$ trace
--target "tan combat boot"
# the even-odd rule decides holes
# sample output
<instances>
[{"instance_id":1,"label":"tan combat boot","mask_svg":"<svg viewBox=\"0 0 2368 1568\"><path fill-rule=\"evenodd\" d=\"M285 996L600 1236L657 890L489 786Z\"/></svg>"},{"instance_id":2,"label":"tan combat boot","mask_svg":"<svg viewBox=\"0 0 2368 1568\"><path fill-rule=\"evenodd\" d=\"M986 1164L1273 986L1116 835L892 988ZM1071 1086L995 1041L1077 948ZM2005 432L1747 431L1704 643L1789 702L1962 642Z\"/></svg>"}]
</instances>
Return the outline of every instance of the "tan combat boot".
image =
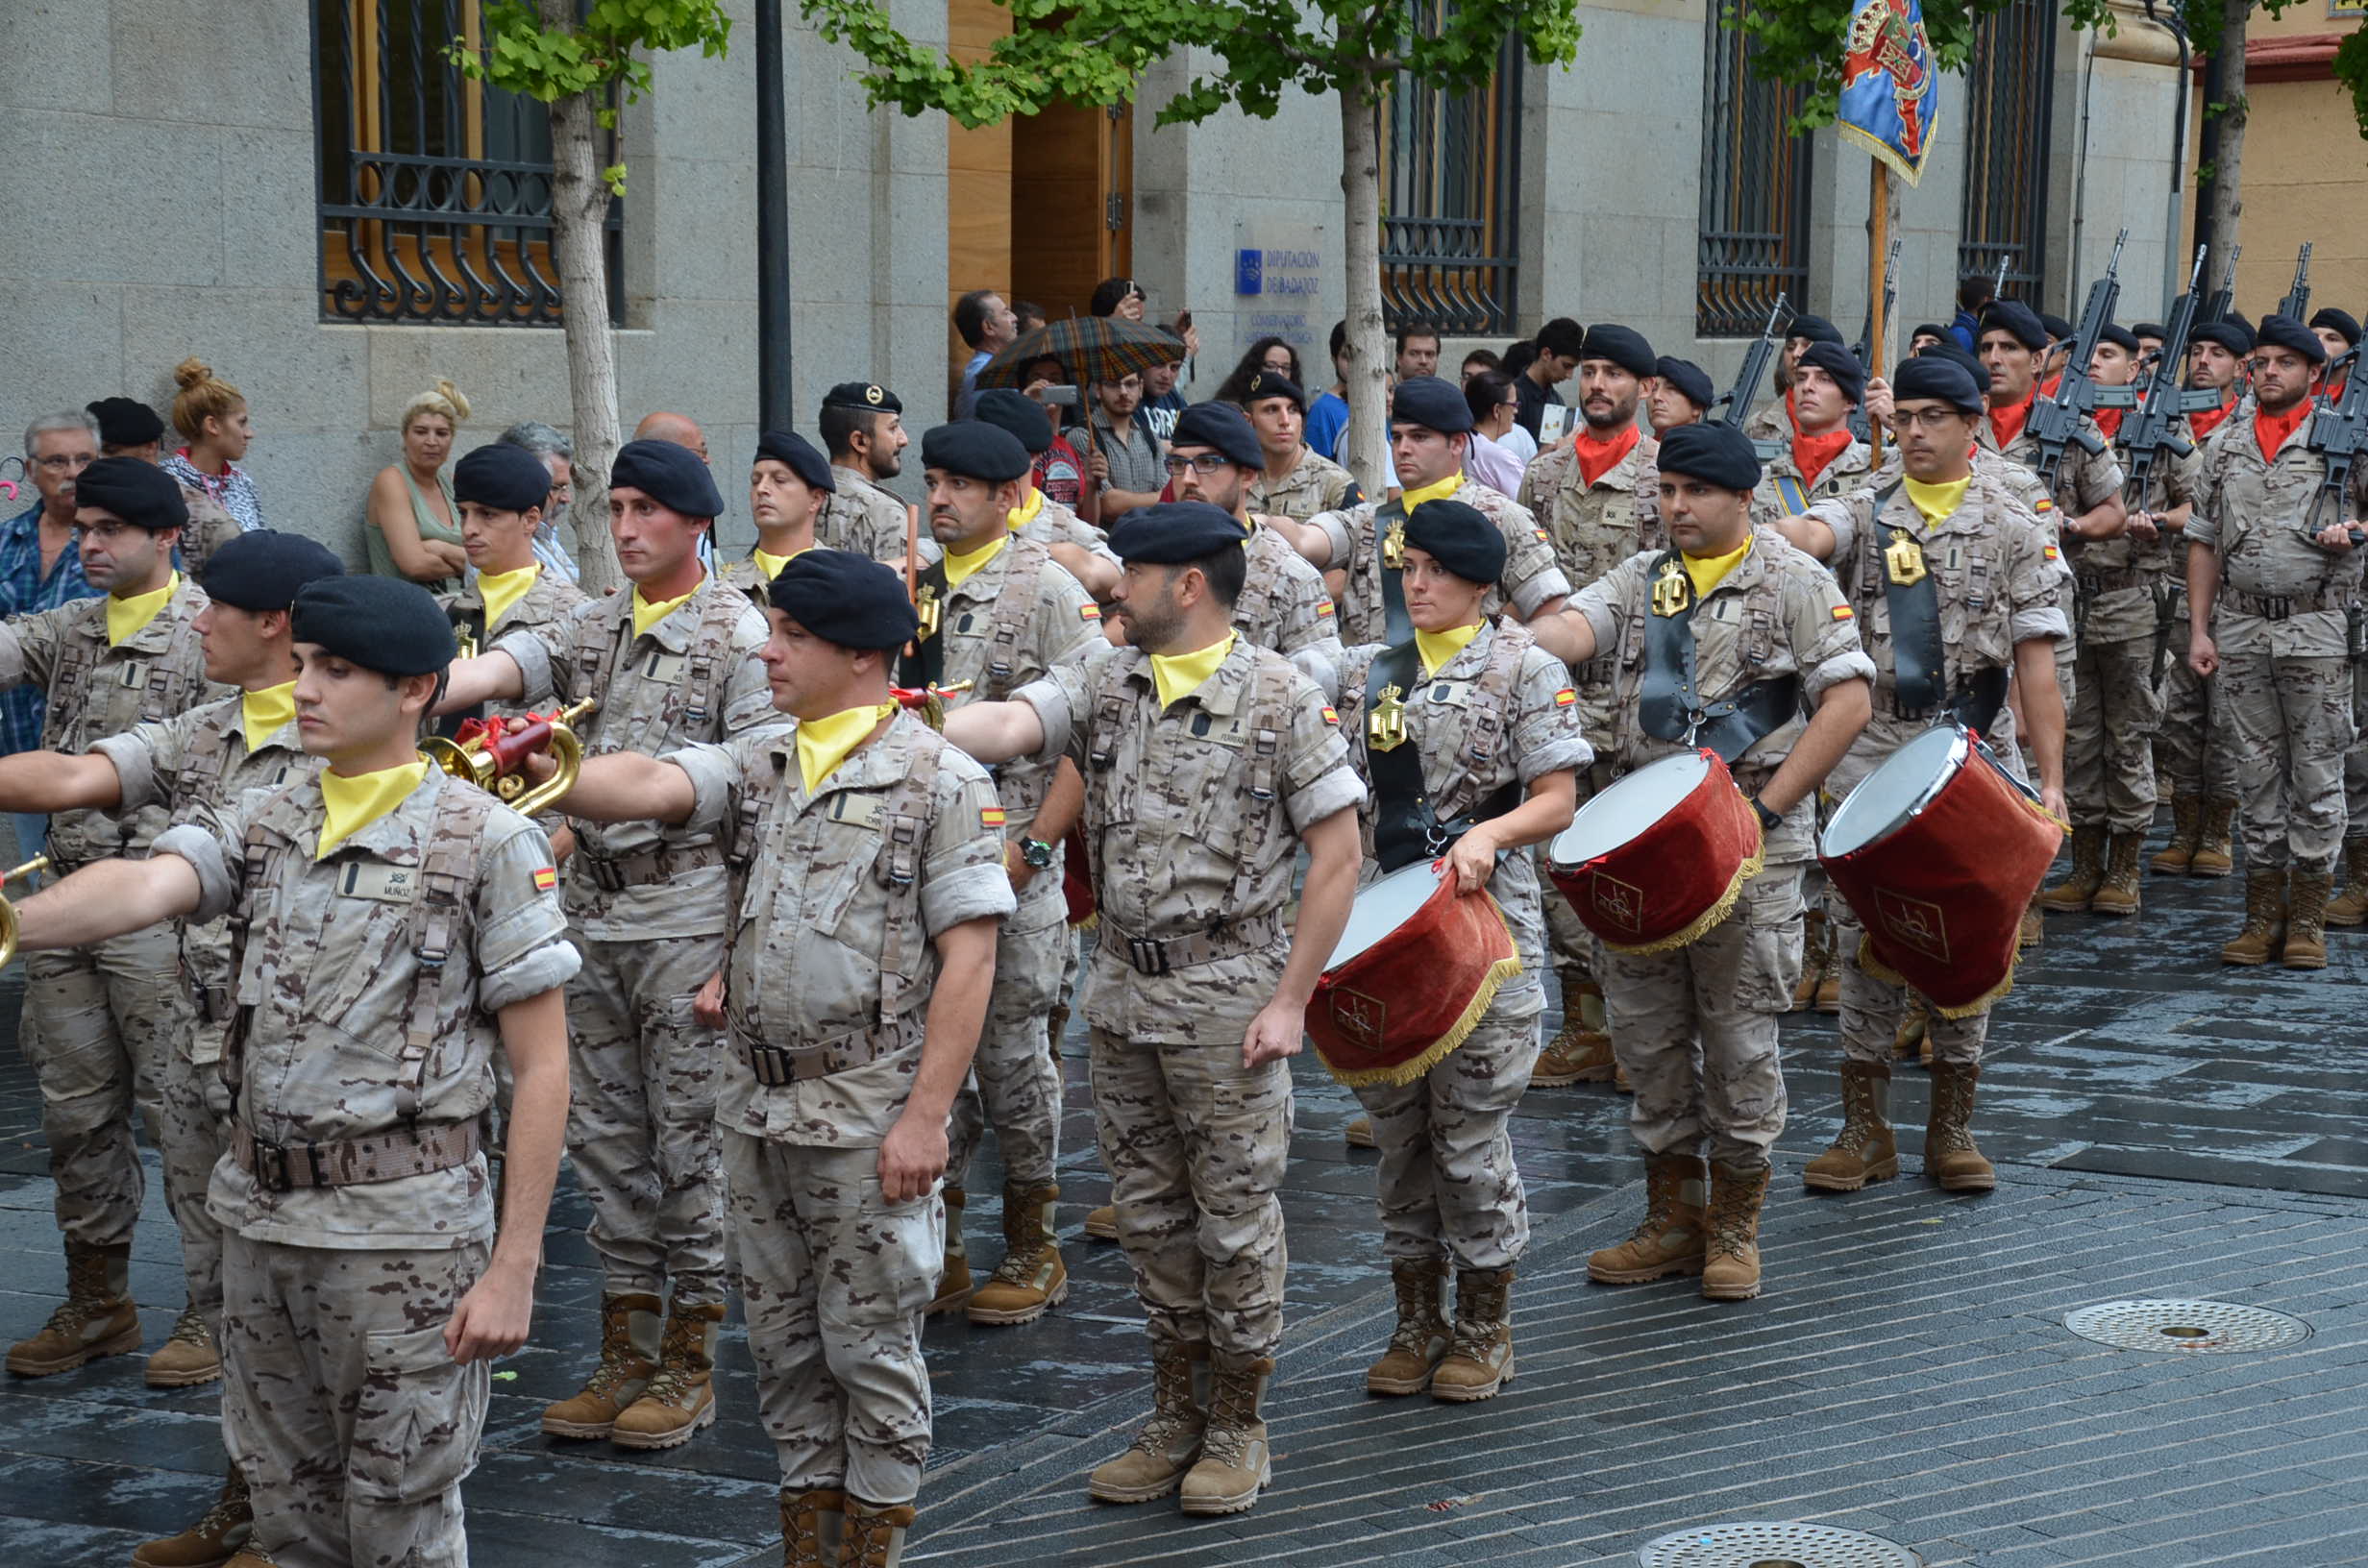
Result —
<instances>
[{"instance_id":1,"label":"tan combat boot","mask_svg":"<svg viewBox=\"0 0 2368 1568\"><path fill-rule=\"evenodd\" d=\"M1219 1515L1245 1511L1254 1506L1263 1487L1270 1482L1270 1453L1262 1406L1275 1368L1271 1358L1246 1358L1220 1352L1212 1354L1212 1391L1199 1458L1183 1478L1179 1507L1185 1514Z\"/></svg>"},{"instance_id":2,"label":"tan combat boot","mask_svg":"<svg viewBox=\"0 0 2368 1568\"><path fill-rule=\"evenodd\" d=\"M846 1513L846 1495L839 1489L815 1489L797 1494L784 1493L778 1502L783 1540L783 1568L836 1568L840 1563Z\"/></svg>"},{"instance_id":3,"label":"tan combat boot","mask_svg":"<svg viewBox=\"0 0 2368 1568\"><path fill-rule=\"evenodd\" d=\"M713 1379L715 1346L726 1311L724 1303L675 1304L670 1305L661 1345L659 1367L640 1397L618 1415L610 1437L617 1447L634 1450L656 1450L678 1446L716 1418Z\"/></svg>"},{"instance_id":4,"label":"tan combat boot","mask_svg":"<svg viewBox=\"0 0 2368 1568\"><path fill-rule=\"evenodd\" d=\"M1811 908L1804 915L1804 961L1800 978L1794 989L1789 1011L1797 1013L1809 1010L1814 1006L1824 973L1833 963L1831 932L1823 908Z\"/></svg>"},{"instance_id":5,"label":"tan combat boot","mask_svg":"<svg viewBox=\"0 0 2368 1568\"><path fill-rule=\"evenodd\" d=\"M1669 1275L1698 1272L1702 1266L1705 1243L1704 1223L1709 1171L1699 1155L1668 1154L1648 1158L1646 1164L1646 1213L1635 1232L1623 1242L1592 1252L1589 1259L1589 1278L1599 1284L1621 1285L1643 1283Z\"/></svg>"},{"instance_id":6,"label":"tan combat boot","mask_svg":"<svg viewBox=\"0 0 2368 1568\"><path fill-rule=\"evenodd\" d=\"M195 1307L185 1308L166 1342L148 1358L143 1378L148 1386L165 1388L194 1386L215 1382L221 1375L221 1356L213 1334Z\"/></svg>"},{"instance_id":7,"label":"tan combat boot","mask_svg":"<svg viewBox=\"0 0 2368 1568\"><path fill-rule=\"evenodd\" d=\"M132 1559L136 1568L220 1568L240 1553L253 1530L252 1507L244 1476L234 1463L230 1466L219 1498L188 1529L172 1537L149 1541L135 1549Z\"/></svg>"},{"instance_id":8,"label":"tan combat boot","mask_svg":"<svg viewBox=\"0 0 2368 1568\"><path fill-rule=\"evenodd\" d=\"M2173 826L2170 838L2164 849L2154 856L2148 865L2157 873L2183 874L2188 872L2197 845L2202 821L2201 802L2197 797L2183 794L2172 798Z\"/></svg>"},{"instance_id":9,"label":"tan combat boot","mask_svg":"<svg viewBox=\"0 0 2368 1568\"><path fill-rule=\"evenodd\" d=\"M1088 1237L1100 1240L1117 1241L1120 1237L1115 1205L1108 1205L1090 1210L1084 1221L1082 1230Z\"/></svg>"},{"instance_id":10,"label":"tan combat boot","mask_svg":"<svg viewBox=\"0 0 2368 1568\"><path fill-rule=\"evenodd\" d=\"M1126 1452L1096 1468L1089 1477L1089 1494L1098 1502L1139 1505L1173 1492L1200 1456L1207 1417L1200 1386L1207 1382L1210 1351L1205 1344L1153 1339L1154 1410Z\"/></svg>"},{"instance_id":11,"label":"tan combat boot","mask_svg":"<svg viewBox=\"0 0 2368 1568\"><path fill-rule=\"evenodd\" d=\"M1444 1402L1474 1402L1493 1398L1515 1374L1510 1308L1515 1270L1509 1267L1495 1270L1458 1270L1455 1316L1449 1352L1433 1375L1430 1390L1434 1399Z\"/></svg>"},{"instance_id":12,"label":"tan combat boot","mask_svg":"<svg viewBox=\"0 0 2368 1568\"><path fill-rule=\"evenodd\" d=\"M13 1345L5 1360L8 1372L24 1377L41 1377L71 1371L97 1358L136 1351L142 1340L136 1307L128 1291L129 1242L94 1248L69 1240L64 1243L68 1298L54 1311L41 1332Z\"/></svg>"},{"instance_id":13,"label":"tan combat boot","mask_svg":"<svg viewBox=\"0 0 2368 1568\"><path fill-rule=\"evenodd\" d=\"M925 1315L934 1315L964 1309L974 1288L962 1229L966 1198L965 1188L949 1184L941 1189L945 1212L945 1246L941 1275L936 1295L926 1308Z\"/></svg>"},{"instance_id":14,"label":"tan combat boot","mask_svg":"<svg viewBox=\"0 0 2368 1568\"><path fill-rule=\"evenodd\" d=\"M2092 913L2112 916L2127 916L2138 913L2143 898L2139 861L2143 844L2143 834L2139 832L2114 832L2109 836L2103 882L2090 901L2089 908Z\"/></svg>"},{"instance_id":15,"label":"tan combat boot","mask_svg":"<svg viewBox=\"0 0 2368 1568\"><path fill-rule=\"evenodd\" d=\"M2038 906L2051 912L2075 913L2085 911L2105 879L2106 830L2101 826L2081 826L2074 829L2071 842L2072 870L2065 880L2042 891L2038 896Z\"/></svg>"},{"instance_id":16,"label":"tan combat boot","mask_svg":"<svg viewBox=\"0 0 2368 1568\"><path fill-rule=\"evenodd\" d=\"M2350 838L2345 843L2346 882L2339 894L2330 902L2326 915L2326 925L2348 928L2368 924L2368 838Z\"/></svg>"},{"instance_id":17,"label":"tan combat boot","mask_svg":"<svg viewBox=\"0 0 2368 1568\"><path fill-rule=\"evenodd\" d=\"M1564 1024L1540 1055L1530 1077L1530 1088L1561 1087L1583 1082L1603 1082L1614 1078L1616 1071L1610 1038L1601 1026L1601 991L1593 981L1579 983L1566 990ZM1591 1018L1589 1002L1594 1003Z\"/></svg>"},{"instance_id":18,"label":"tan combat boot","mask_svg":"<svg viewBox=\"0 0 2368 1568\"><path fill-rule=\"evenodd\" d=\"M1443 1311L1444 1275L1443 1260L1435 1258L1393 1259L1392 1273L1396 1301L1396 1324L1386 1350L1369 1368L1366 1381L1369 1393L1387 1397L1418 1394L1429 1386L1433 1373L1448 1350L1449 1334Z\"/></svg>"},{"instance_id":19,"label":"tan combat boot","mask_svg":"<svg viewBox=\"0 0 2368 1568\"><path fill-rule=\"evenodd\" d=\"M1747 1170L1720 1163L1711 1166L1711 1197L1707 1219L1708 1238L1700 1291L1706 1299L1716 1301L1750 1300L1760 1294L1762 1276L1758 1237L1764 1202L1772 1171L1766 1166Z\"/></svg>"},{"instance_id":20,"label":"tan combat boot","mask_svg":"<svg viewBox=\"0 0 2368 1568\"><path fill-rule=\"evenodd\" d=\"M2305 872L2296 869L2290 874L2289 918L2281 956L2283 968L2313 971L2327 968L2326 915L2331 890L2331 876L2326 872Z\"/></svg>"},{"instance_id":21,"label":"tan combat boot","mask_svg":"<svg viewBox=\"0 0 2368 1568\"><path fill-rule=\"evenodd\" d=\"M2031 951L2038 949L2043 942L2045 928L2042 914L2035 898L2023 912L2018 932L2017 945L2018 951Z\"/></svg>"},{"instance_id":22,"label":"tan combat boot","mask_svg":"<svg viewBox=\"0 0 2368 1568\"><path fill-rule=\"evenodd\" d=\"M1804 1168L1804 1186L1816 1190L1856 1191L1874 1182L1896 1177L1899 1166L1894 1136L1887 1120L1890 1064L1844 1059L1840 1071L1845 1123L1832 1145Z\"/></svg>"},{"instance_id":23,"label":"tan combat boot","mask_svg":"<svg viewBox=\"0 0 2368 1568\"><path fill-rule=\"evenodd\" d=\"M545 1408L540 1430L548 1435L585 1439L610 1437L618 1414L639 1398L657 1369L661 1334L661 1303L654 1293L631 1293L603 1298L603 1336L599 1364L579 1394Z\"/></svg>"},{"instance_id":24,"label":"tan combat boot","mask_svg":"<svg viewBox=\"0 0 2368 1568\"><path fill-rule=\"evenodd\" d=\"M1978 1065L1936 1061L1932 1066L1933 1083L1924 1151L1926 1173L1947 1191L1986 1191L1996 1188L1995 1167L1978 1151L1969 1129L1980 1068Z\"/></svg>"},{"instance_id":25,"label":"tan combat boot","mask_svg":"<svg viewBox=\"0 0 2368 1568\"><path fill-rule=\"evenodd\" d=\"M1814 1008L1819 1015L1838 1016L1840 1010L1840 979L1842 968L1842 958L1838 952L1831 965L1820 980L1815 993Z\"/></svg>"},{"instance_id":26,"label":"tan combat boot","mask_svg":"<svg viewBox=\"0 0 2368 1568\"><path fill-rule=\"evenodd\" d=\"M1361 1115L1351 1119L1344 1128L1344 1140L1350 1147L1377 1149L1378 1145L1369 1115Z\"/></svg>"},{"instance_id":27,"label":"tan combat boot","mask_svg":"<svg viewBox=\"0 0 2368 1568\"><path fill-rule=\"evenodd\" d=\"M2282 952L2285 935L2285 869L2250 870L2246 881L2246 914L2238 936L2221 948L2219 958L2223 964L2248 967L2264 965Z\"/></svg>"},{"instance_id":28,"label":"tan combat boot","mask_svg":"<svg viewBox=\"0 0 2368 1568\"><path fill-rule=\"evenodd\" d=\"M906 1536L917 1515L914 1506L875 1506L851 1496L845 1498L844 1528L839 1556L833 1560L842 1568L899 1568Z\"/></svg>"},{"instance_id":29,"label":"tan combat boot","mask_svg":"<svg viewBox=\"0 0 2368 1568\"><path fill-rule=\"evenodd\" d=\"M2232 875L2233 865L2232 827L2238 801L2228 797L2207 797L2202 804L2202 818L2197 846L2187 869L2191 876L2218 878Z\"/></svg>"},{"instance_id":30,"label":"tan combat boot","mask_svg":"<svg viewBox=\"0 0 2368 1568\"><path fill-rule=\"evenodd\" d=\"M1008 1326L1031 1322L1067 1298L1070 1282L1054 1233L1059 1188L1005 1186L1003 1226L1007 1252L993 1275L972 1294L967 1310L970 1322L984 1326Z\"/></svg>"}]
</instances>

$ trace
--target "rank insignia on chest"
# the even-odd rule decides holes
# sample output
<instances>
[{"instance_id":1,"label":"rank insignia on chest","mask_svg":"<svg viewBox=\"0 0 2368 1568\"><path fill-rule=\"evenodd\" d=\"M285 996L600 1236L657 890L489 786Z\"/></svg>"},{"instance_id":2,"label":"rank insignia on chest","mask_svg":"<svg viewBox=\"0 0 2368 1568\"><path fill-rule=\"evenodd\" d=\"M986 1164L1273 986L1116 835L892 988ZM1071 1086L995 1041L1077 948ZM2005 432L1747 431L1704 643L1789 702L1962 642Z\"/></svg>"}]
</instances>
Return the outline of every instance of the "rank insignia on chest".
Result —
<instances>
[{"instance_id":1,"label":"rank insignia on chest","mask_svg":"<svg viewBox=\"0 0 2368 1568\"><path fill-rule=\"evenodd\" d=\"M937 635L943 620L943 604L934 586L925 586L920 589L916 597L915 607L919 622L918 641L926 641Z\"/></svg>"},{"instance_id":2,"label":"rank insignia on chest","mask_svg":"<svg viewBox=\"0 0 2368 1568\"><path fill-rule=\"evenodd\" d=\"M1906 530L1894 528L1892 532L1892 542L1884 553L1889 581L1898 586L1912 586L1923 580L1928 575L1924 552L1921 547Z\"/></svg>"},{"instance_id":3,"label":"rank insignia on chest","mask_svg":"<svg viewBox=\"0 0 2368 1568\"><path fill-rule=\"evenodd\" d=\"M1403 519L1392 521L1383 536L1380 551L1382 562L1389 570L1401 570L1404 565L1405 528Z\"/></svg>"},{"instance_id":4,"label":"rank insignia on chest","mask_svg":"<svg viewBox=\"0 0 2368 1568\"><path fill-rule=\"evenodd\" d=\"M1368 744L1372 750L1389 751L1403 744L1407 738L1402 689L1394 684L1383 687L1368 720Z\"/></svg>"},{"instance_id":5,"label":"rank insignia on chest","mask_svg":"<svg viewBox=\"0 0 2368 1568\"><path fill-rule=\"evenodd\" d=\"M1674 616L1684 611L1690 602L1690 583L1681 563L1673 558L1665 562L1653 583L1651 593L1651 608L1655 615L1665 617Z\"/></svg>"}]
</instances>

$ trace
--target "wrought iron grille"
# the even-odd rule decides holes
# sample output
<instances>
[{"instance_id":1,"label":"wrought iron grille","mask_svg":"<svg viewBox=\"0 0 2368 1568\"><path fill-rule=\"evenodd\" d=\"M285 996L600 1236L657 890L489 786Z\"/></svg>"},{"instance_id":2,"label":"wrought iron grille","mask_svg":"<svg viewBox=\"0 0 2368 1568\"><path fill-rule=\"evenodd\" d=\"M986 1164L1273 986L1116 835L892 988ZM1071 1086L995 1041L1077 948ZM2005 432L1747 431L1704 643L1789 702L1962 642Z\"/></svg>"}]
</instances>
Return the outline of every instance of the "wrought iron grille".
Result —
<instances>
[{"instance_id":1,"label":"wrought iron grille","mask_svg":"<svg viewBox=\"0 0 2368 1568\"><path fill-rule=\"evenodd\" d=\"M2053 85L2057 37L2057 0L2013 0L2013 4L1979 22L1966 70L1967 149L1959 259L1961 274L1995 275L2002 258L2008 264L2001 295L2036 306L2043 288Z\"/></svg>"},{"instance_id":2,"label":"wrought iron grille","mask_svg":"<svg viewBox=\"0 0 2368 1568\"><path fill-rule=\"evenodd\" d=\"M465 78L445 54L455 37L481 37L480 0L313 0L321 310L324 320L481 326L558 326L564 306L553 246L549 112L538 103ZM621 312L621 204L612 203L606 220L606 271L612 318Z\"/></svg>"},{"instance_id":3,"label":"wrought iron grille","mask_svg":"<svg viewBox=\"0 0 2368 1568\"><path fill-rule=\"evenodd\" d=\"M1752 73L1749 34L1721 22L1722 6L1713 5L1707 28L1697 273L1697 334L1706 337L1759 336L1779 293L1788 294L1794 310L1807 308L1810 228L1810 140L1788 133L1788 121L1800 110L1801 90Z\"/></svg>"},{"instance_id":4,"label":"wrought iron grille","mask_svg":"<svg viewBox=\"0 0 2368 1568\"><path fill-rule=\"evenodd\" d=\"M1508 36L1489 85L1459 95L1401 83L1379 110L1382 192L1381 278L1385 316L1392 323L1428 322L1448 335L1493 334L1513 331L1517 261L1522 56L1517 40ZM1417 24L1443 12L1446 0L1419 0Z\"/></svg>"}]
</instances>

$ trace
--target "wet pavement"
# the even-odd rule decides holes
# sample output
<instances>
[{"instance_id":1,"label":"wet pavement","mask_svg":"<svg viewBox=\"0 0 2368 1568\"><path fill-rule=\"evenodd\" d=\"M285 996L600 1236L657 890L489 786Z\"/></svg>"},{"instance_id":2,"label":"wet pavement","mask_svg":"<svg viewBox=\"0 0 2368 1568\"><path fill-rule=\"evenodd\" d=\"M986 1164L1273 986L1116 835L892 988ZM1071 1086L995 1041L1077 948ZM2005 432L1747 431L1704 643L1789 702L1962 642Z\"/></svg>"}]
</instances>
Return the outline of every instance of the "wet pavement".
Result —
<instances>
[{"instance_id":1,"label":"wet pavement","mask_svg":"<svg viewBox=\"0 0 2368 1568\"><path fill-rule=\"evenodd\" d=\"M1990 1198L1948 1198L1913 1178L1843 1199L1805 1199L1790 1178L1838 1125L1832 1019L1795 1015L1784 1031L1792 1109L1767 1224L1769 1292L1755 1304L1714 1310L1677 1284L1616 1292L1584 1285L1584 1254L1632 1224L1638 1173L1620 1099L1602 1087L1532 1092L1515 1124L1538 1229L1518 1293L1522 1377L1499 1401L1463 1409L1365 1399L1358 1374L1387 1332L1387 1288L1371 1205L1373 1157L1340 1140L1354 1103L1306 1059L1289 1184L1290 1333L1275 1401L1277 1485L1252 1515L1188 1524L1168 1506L1098 1510L1082 1502L1082 1472L1122 1444L1145 1399L1144 1336L1122 1256L1076 1228L1106 1192L1082 1104L1082 1035L1072 1040L1063 1218L1073 1290L1067 1307L1021 1330L928 1329L939 1439L912 1559L1021 1562L1612 1562L1681 1526L1750 1518L1825 1522L1909 1544L1930 1562L2368 1562L2368 1040L2357 1019L2368 936L2336 934L2325 974L2223 970L2213 954L2234 925L2240 884L2152 880L2137 920L2051 916L2049 938L1998 1013L1976 1126L2004 1179ZM593 1347L598 1295L581 1198L565 1185L553 1215L535 1337L496 1384L482 1464L466 1489L476 1563L682 1566L777 1560L772 1464L736 1321L728 1332L718 1426L673 1454L630 1455L539 1435L540 1406L573 1391ZM147 1390L130 1356L59 1378L0 1384L0 1562L122 1564L136 1541L179 1528L210 1499L221 1458L209 1392ZM11 1052L0 1064L0 1335L32 1332L62 1289L32 1078ZM2300 1347L2213 1358L2107 1350L2061 1329L2069 1308L2131 1296L2208 1296L2297 1313L2316 1331ZM133 1266L152 1349L180 1307L177 1248L154 1187ZM999 1256L993 1169L975 1172L969 1230L978 1267ZM1923 1115L1923 1077L1903 1067L1893 1111L1910 1130Z\"/></svg>"}]
</instances>

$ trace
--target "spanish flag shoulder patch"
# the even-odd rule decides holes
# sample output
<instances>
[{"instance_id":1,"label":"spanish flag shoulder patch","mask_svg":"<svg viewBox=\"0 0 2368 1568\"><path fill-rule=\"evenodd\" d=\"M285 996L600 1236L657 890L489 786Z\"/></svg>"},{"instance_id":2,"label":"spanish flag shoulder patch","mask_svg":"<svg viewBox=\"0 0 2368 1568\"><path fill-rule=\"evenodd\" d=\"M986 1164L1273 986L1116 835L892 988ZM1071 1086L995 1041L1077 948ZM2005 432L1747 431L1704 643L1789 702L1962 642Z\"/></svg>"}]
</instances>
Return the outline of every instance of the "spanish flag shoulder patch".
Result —
<instances>
[{"instance_id":1,"label":"spanish flag shoulder patch","mask_svg":"<svg viewBox=\"0 0 2368 1568\"><path fill-rule=\"evenodd\" d=\"M2044 556L2047 560L2054 561L2060 559L2060 551L2057 546L2050 544L2043 546Z\"/></svg>"},{"instance_id":2,"label":"spanish flag shoulder patch","mask_svg":"<svg viewBox=\"0 0 2368 1568\"><path fill-rule=\"evenodd\" d=\"M1336 605L1331 600L1326 599L1320 601L1315 612L1320 618L1333 616L1336 612Z\"/></svg>"},{"instance_id":3,"label":"spanish flag shoulder patch","mask_svg":"<svg viewBox=\"0 0 2368 1568\"><path fill-rule=\"evenodd\" d=\"M979 812L980 826L987 828L1000 828L1006 823L1006 809L998 806L982 807Z\"/></svg>"},{"instance_id":4,"label":"spanish flag shoulder patch","mask_svg":"<svg viewBox=\"0 0 2368 1568\"><path fill-rule=\"evenodd\" d=\"M2055 504L2050 497L2041 494L2034 502L2034 510L2040 513L2045 513L2055 509Z\"/></svg>"},{"instance_id":5,"label":"spanish flag shoulder patch","mask_svg":"<svg viewBox=\"0 0 2368 1568\"><path fill-rule=\"evenodd\" d=\"M546 867L536 869L532 874L534 888L539 893L548 893L555 888L557 878L555 868Z\"/></svg>"},{"instance_id":6,"label":"spanish flag shoulder patch","mask_svg":"<svg viewBox=\"0 0 2368 1568\"><path fill-rule=\"evenodd\" d=\"M1098 604L1088 602L1080 606L1078 613L1081 621L1092 622L1100 620L1102 613Z\"/></svg>"},{"instance_id":7,"label":"spanish flag shoulder patch","mask_svg":"<svg viewBox=\"0 0 2368 1568\"><path fill-rule=\"evenodd\" d=\"M1535 538L1542 543L1550 543L1550 537L1548 531L1543 528L1533 528Z\"/></svg>"},{"instance_id":8,"label":"spanish flag shoulder patch","mask_svg":"<svg viewBox=\"0 0 2368 1568\"><path fill-rule=\"evenodd\" d=\"M1554 701L1558 707L1571 705L1577 700L1574 689L1566 687L1558 691L1555 695Z\"/></svg>"},{"instance_id":9,"label":"spanish flag shoulder patch","mask_svg":"<svg viewBox=\"0 0 2368 1568\"><path fill-rule=\"evenodd\" d=\"M1327 724L1337 726L1340 722L1336 709L1327 705L1321 709L1322 716Z\"/></svg>"},{"instance_id":10,"label":"spanish flag shoulder patch","mask_svg":"<svg viewBox=\"0 0 2368 1568\"><path fill-rule=\"evenodd\" d=\"M1840 622L1854 620L1855 612L1852 606L1845 603L1833 606L1831 610L1831 617L1834 622Z\"/></svg>"}]
</instances>

